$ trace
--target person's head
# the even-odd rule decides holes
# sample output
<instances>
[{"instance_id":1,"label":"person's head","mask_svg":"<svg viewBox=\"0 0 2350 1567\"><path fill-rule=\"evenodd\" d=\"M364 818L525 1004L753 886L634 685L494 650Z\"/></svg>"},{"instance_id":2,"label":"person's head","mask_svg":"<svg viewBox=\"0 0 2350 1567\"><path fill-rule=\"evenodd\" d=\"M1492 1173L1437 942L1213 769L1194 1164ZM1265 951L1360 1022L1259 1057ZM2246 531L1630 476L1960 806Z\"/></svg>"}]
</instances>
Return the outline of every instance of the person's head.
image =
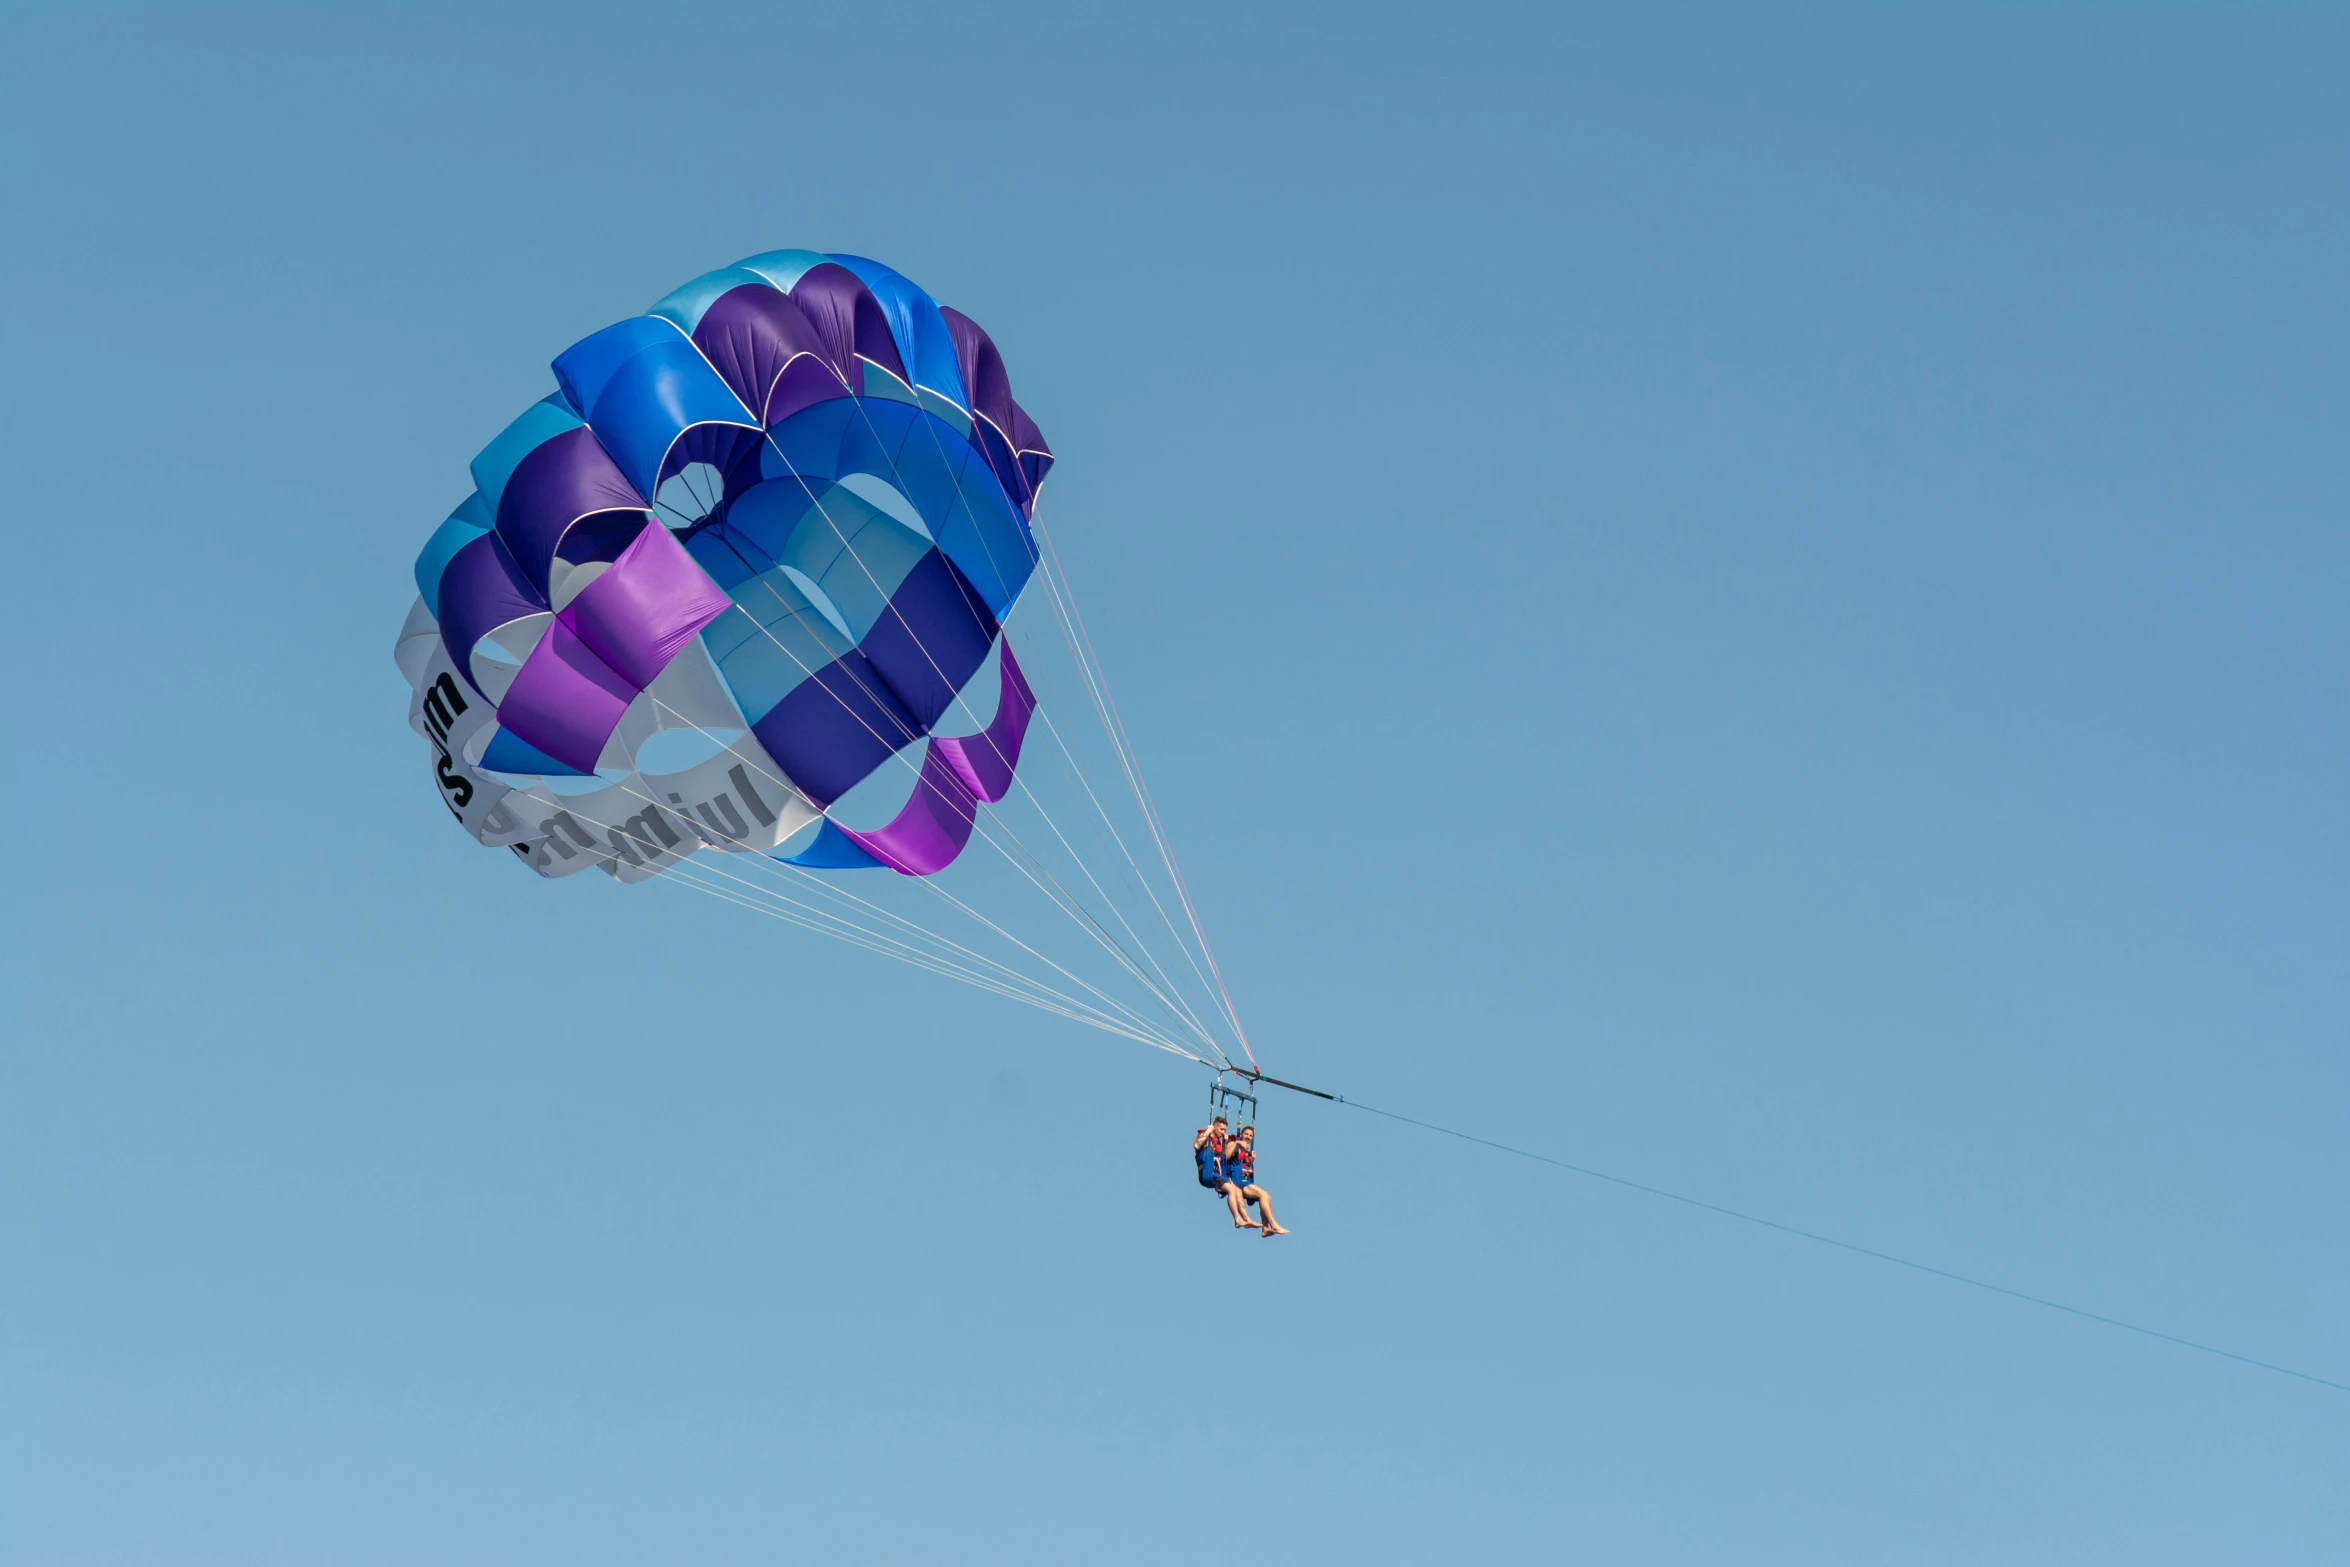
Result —
<instances>
[{"instance_id":1,"label":"person's head","mask_svg":"<svg viewBox=\"0 0 2350 1567\"><path fill-rule=\"evenodd\" d=\"M1255 1129L1253 1125L1242 1127L1237 1134L1239 1140L1252 1143Z\"/></svg>"},{"instance_id":2,"label":"person's head","mask_svg":"<svg viewBox=\"0 0 2350 1567\"><path fill-rule=\"evenodd\" d=\"M1222 1113L1213 1116L1209 1124L1212 1131L1222 1132L1228 1129L1227 1119Z\"/></svg>"}]
</instances>

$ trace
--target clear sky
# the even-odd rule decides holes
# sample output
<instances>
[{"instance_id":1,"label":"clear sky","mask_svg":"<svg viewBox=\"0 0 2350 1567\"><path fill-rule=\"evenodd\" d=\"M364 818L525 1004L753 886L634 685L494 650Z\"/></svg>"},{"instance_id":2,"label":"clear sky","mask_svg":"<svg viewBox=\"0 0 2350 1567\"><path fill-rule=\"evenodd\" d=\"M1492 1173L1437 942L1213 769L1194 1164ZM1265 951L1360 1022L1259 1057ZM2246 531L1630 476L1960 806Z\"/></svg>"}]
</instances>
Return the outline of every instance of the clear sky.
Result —
<instances>
[{"instance_id":1,"label":"clear sky","mask_svg":"<svg viewBox=\"0 0 2350 1567\"><path fill-rule=\"evenodd\" d=\"M390 655L417 550L558 350L706 269L784 245L877 255L988 326L1061 459L1045 503L1267 1066L1380 1105L2350 1381L2346 1021L2350 416L2350 22L2336 9L1699 9L835 6L9 8L0 20L10 552L6 1043L0 1046L0 1563L1185 1562L1232 1547L1269 1561L2312 1563L2350 1559L2350 1398L1313 1103L1268 1104L1266 1171L1294 1238L1234 1237L1190 1178L1200 1079L1183 1064L657 887L539 881L459 835L432 796Z\"/></svg>"}]
</instances>

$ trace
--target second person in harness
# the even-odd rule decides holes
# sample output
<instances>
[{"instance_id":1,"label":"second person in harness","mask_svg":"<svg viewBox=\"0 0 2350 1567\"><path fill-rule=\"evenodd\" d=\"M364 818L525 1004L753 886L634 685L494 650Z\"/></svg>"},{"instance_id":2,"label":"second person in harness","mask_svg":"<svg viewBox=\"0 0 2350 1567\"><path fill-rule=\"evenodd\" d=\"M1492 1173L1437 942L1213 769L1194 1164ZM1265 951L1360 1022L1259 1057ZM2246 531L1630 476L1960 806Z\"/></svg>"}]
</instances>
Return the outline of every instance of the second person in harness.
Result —
<instances>
[{"instance_id":1,"label":"second person in harness","mask_svg":"<svg viewBox=\"0 0 2350 1567\"><path fill-rule=\"evenodd\" d=\"M1258 1226L1266 1237L1291 1233L1277 1222L1267 1191L1255 1182L1255 1126L1244 1126L1228 1145L1225 1157L1225 1172L1244 1202L1256 1206L1260 1222Z\"/></svg>"}]
</instances>

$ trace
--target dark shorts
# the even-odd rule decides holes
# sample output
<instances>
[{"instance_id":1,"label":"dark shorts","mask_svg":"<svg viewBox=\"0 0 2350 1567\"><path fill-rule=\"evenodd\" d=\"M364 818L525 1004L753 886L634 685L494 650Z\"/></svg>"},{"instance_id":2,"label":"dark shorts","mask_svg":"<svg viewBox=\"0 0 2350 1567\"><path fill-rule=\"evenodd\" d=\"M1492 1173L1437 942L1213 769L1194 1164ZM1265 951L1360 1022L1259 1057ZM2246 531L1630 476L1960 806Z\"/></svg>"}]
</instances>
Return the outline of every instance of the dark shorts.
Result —
<instances>
[{"instance_id":1,"label":"dark shorts","mask_svg":"<svg viewBox=\"0 0 2350 1567\"><path fill-rule=\"evenodd\" d=\"M1205 1189L1220 1194L1229 1177L1221 1176L1212 1176L1203 1171L1199 1176L1199 1184Z\"/></svg>"}]
</instances>

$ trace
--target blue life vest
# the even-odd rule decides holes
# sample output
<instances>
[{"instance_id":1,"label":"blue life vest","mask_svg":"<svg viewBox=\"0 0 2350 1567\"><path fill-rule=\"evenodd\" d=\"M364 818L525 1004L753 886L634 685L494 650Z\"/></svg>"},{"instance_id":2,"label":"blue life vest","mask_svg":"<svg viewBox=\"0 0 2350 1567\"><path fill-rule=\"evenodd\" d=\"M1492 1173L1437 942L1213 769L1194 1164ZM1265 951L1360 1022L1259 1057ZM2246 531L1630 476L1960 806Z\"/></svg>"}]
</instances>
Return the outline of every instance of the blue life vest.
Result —
<instances>
[{"instance_id":1,"label":"blue life vest","mask_svg":"<svg viewBox=\"0 0 2350 1567\"><path fill-rule=\"evenodd\" d=\"M1255 1156L1252 1144L1243 1144L1236 1140L1230 1144L1223 1164L1229 1178L1243 1186L1254 1184Z\"/></svg>"},{"instance_id":2,"label":"blue life vest","mask_svg":"<svg viewBox=\"0 0 2350 1567\"><path fill-rule=\"evenodd\" d=\"M1215 1186L1227 1179L1224 1149L1225 1145L1212 1138L1195 1149L1195 1159L1201 1184L1207 1186Z\"/></svg>"}]
</instances>

